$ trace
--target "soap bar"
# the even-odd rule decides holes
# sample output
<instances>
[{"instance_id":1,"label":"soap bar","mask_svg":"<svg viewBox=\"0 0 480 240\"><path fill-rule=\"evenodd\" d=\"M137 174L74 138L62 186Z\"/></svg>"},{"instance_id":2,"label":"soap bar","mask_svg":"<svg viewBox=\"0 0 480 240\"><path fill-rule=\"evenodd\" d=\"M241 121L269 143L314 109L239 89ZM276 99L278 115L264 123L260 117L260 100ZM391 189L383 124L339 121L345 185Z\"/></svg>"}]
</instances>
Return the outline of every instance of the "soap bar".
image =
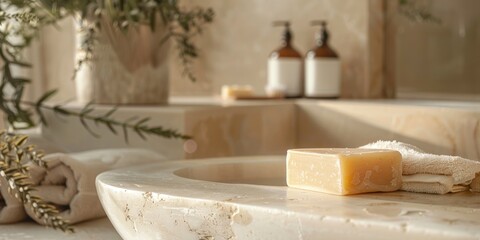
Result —
<instances>
[{"instance_id":1,"label":"soap bar","mask_svg":"<svg viewBox=\"0 0 480 240\"><path fill-rule=\"evenodd\" d=\"M221 94L222 98L227 99L234 99L240 97L249 97L253 95L253 89L251 86L247 85L243 86L235 85L224 85L221 90Z\"/></svg>"},{"instance_id":2,"label":"soap bar","mask_svg":"<svg viewBox=\"0 0 480 240\"><path fill-rule=\"evenodd\" d=\"M331 194L344 195L374 192L384 192L395 191L400 189L402 181L402 157L400 153L394 150L372 149L342 148L323 148L318 149L296 149L288 150L287 154L286 163L287 185L291 187L322 192Z\"/></svg>"}]
</instances>

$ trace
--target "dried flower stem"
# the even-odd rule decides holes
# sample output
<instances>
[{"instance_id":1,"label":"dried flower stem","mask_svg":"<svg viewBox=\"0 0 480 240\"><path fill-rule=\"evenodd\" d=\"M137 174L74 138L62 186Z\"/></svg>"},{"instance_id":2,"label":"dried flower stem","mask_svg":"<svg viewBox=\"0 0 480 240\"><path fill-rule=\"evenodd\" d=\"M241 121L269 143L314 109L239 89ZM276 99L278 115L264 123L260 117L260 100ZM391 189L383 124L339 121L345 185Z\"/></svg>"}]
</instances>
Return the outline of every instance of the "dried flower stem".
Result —
<instances>
[{"instance_id":1,"label":"dried flower stem","mask_svg":"<svg viewBox=\"0 0 480 240\"><path fill-rule=\"evenodd\" d=\"M56 206L43 200L31 193L35 190L29 180L30 176L27 164L31 163L41 167L46 167L46 164L43 160L43 152L35 149L35 146L26 144L27 140L27 136L22 136L2 131L0 134L0 177L4 178L8 184L9 192L32 210L39 219L43 219L46 225L55 229L60 229L65 232L73 232L74 230L67 221L58 216L59 212Z\"/></svg>"}]
</instances>

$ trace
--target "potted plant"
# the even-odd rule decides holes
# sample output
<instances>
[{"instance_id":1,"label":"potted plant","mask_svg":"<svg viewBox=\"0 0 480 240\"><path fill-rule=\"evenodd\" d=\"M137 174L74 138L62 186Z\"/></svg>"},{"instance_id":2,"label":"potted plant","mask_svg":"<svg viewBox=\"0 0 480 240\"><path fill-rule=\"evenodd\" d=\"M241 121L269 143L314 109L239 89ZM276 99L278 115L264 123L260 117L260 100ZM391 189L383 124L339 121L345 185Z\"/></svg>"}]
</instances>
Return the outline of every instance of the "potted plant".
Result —
<instances>
[{"instance_id":1,"label":"potted plant","mask_svg":"<svg viewBox=\"0 0 480 240\"><path fill-rule=\"evenodd\" d=\"M182 9L176 0L140 0L136 1L116 0L4 0L0 5L0 54L1 78L0 91L2 95L0 107L8 116L8 122L24 123L27 127L34 125L29 112L24 109L21 103L24 90L30 80L13 75L12 69L18 67L29 67L28 62L24 62L21 57L22 51L29 46L42 27L55 24L62 19L74 16L81 31L80 51L77 68L79 77L80 90L84 89L92 94L82 93L79 97L85 102L122 104L127 103L141 104L152 103L164 103L168 95L168 73L165 60L170 42L174 43L185 73L191 80L195 79L191 69L192 60L198 56L198 51L191 38L201 32L203 24L212 22L214 14L212 9L195 8L191 9ZM87 63L91 63L91 69L85 68ZM133 93L135 89L140 93Z\"/></svg>"},{"instance_id":2,"label":"potted plant","mask_svg":"<svg viewBox=\"0 0 480 240\"><path fill-rule=\"evenodd\" d=\"M17 56L20 51L29 44L43 26L54 24L67 17L75 17L80 33L78 39L79 44L77 84L78 97L81 102L137 104L166 103L168 96L168 56L170 41L175 43L184 68L184 72L190 79L194 79L190 66L192 61L197 55L197 48L192 42L192 38L201 32L203 24L211 22L214 16L212 9L205 9L199 8L187 9L181 8L177 0L140 0L136 1L118 0L31 0L24 1L11 0L1 2L2 21L8 20L17 22L1 30L6 38L2 41L7 50ZM17 38L16 46L8 46L8 38L13 36ZM90 67L83 67L85 63L90 63Z\"/></svg>"},{"instance_id":3,"label":"potted plant","mask_svg":"<svg viewBox=\"0 0 480 240\"><path fill-rule=\"evenodd\" d=\"M170 41L177 45L177 52L183 64L184 73L191 79L195 80L190 68L192 60L197 56L197 49L190 39L201 32L203 24L211 22L213 18L213 11L209 9L196 8L187 10L180 7L176 0L157 0L127 1L113 0L107 1L86 0L78 1L80 5L73 5L70 1L62 7L68 10L81 10L79 25L81 36L79 41L81 50L77 75L77 96L81 102L86 102L124 104L151 104L166 103L168 98L168 60ZM49 2L48 8L53 10L53 5ZM89 62L90 66L82 66L84 62Z\"/></svg>"},{"instance_id":4,"label":"potted plant","mask_svg":"<svg viewBox=\"0 0 480 240\"><path fill-rule=\"evenodd\" d=\"M98 84L107 84L101 86L105 91L94 90L95 94L86 96L97 103L142 103L165 102L168 83L164 65L170 43L176 44L178 53L183 65L184 72L191 80L195 79L190 67L193 59L197 57L197 49L192 42L192 37L201 32L203 24L213 21L213 11L209 9L195 8L190 10L181 8L177 0L2 0L0 4L0 108L10 126L15 129L30 128L41 122L46 124L43 111L53 111L59 115L77 117L89 132L88 125L92 123L106 127L113 133L121 132L127 141L127 132L131 131L142 137L149 134L169 138L185 139L189 137L170 129L149 125L149 118L138 118L134 120L116 120L111 117L116 108L102 115L95 114L92 104L88 104L80 111L73 111L61 105L53 105L45 103L55 94L55 90L48 91L36 101L25 101L23 93L31 80L15 75L14 68L27 68L31 65L22 59L22 51L29 46L44 26L54 25L59 21L70 16L74 16L82 33L80 47L82 54L78 56L77 75L89 77L80 80L90 82L82 86L93 86L99 88ZM19 186L12 188L12 192L25 203L34 204L24 192L20 194L18 187L22 186L22 191L29 188L28 181L24 181L28 173L27 163L42 164L41 157L33 154L34 150L29 146L24 146L25 138L1 132L0 139L4 161L0 161L0 176L10 182L14 182ZM145 86L143 95L156 96L162 95L160 99L139 99L139 94L126 98L117 98L123 94L116 91L136 89ZM71 228L54 215L56 211L52 210L50 226L58 227L59 222L63 231ZM18 148L24 152L32 152L33 155L22 155L26 160L13 154L19 154ZM48 210L54 208L36 197ZM135 83L142 75L147 77L143 80L139 80L141 84ZM84 67L89 63L94 66L89 70ZM132 62L130 56L140 53ZM20 161L9 161L10 157L16 159ZM118 90L113 90L111 86L116 86ZM133 81L129 86L126 81ZM115 92L111 97L108 92ZM101 95L109 95L106 99ZM133 47L129 51L126 47Z\"/></svg>"}]
</instances>

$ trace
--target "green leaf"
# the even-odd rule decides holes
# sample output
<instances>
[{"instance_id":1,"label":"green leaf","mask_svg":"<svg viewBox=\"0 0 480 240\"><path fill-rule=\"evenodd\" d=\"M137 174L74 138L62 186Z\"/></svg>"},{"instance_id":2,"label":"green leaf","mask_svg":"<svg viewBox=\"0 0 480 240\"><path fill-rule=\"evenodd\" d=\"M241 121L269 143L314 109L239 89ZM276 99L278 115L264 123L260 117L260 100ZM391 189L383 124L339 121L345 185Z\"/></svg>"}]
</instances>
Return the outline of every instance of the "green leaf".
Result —
<instances>
[{"instance_id":1,"label":"green leaf","mask_svg":"<svg viewBox=\"0 0 480 240\"><path fill-rule=\"evenodd\" d=\"M106 121L105 124L110 130L114 135L117 135L117 132L114 127L113 127L111 122Z\"/></svg>"},{"instance_id":2,"label":"green leaf","mask_svg":"<svg viewBox=\"0 0 480 240\"><path fill-rule=\"evenodd\" d=\"M152 10L150 13L150 28L152 32L155 32L156 28L156 11Z\"/></svg>"},{"instance_id":3,"label":"green leaf","mask_svg":"<svg viewBox=\"0 0 480 240\"><path fill-rule=\"evenodd\" d=\"M58 90L57 89L53 89L48 91L39 98L36 102L36 106L41 106L44 102L52 97L56 94Z\"/></svg>"},{"instance_id":4,"label":"green leaf","mask_svg":"<svg viewBox=\"0 0 480 240\"><path fill-rule=\"evenodd\" d=\"M85 118L81 116L80 115L79 119L84 128L93 136L96 138L100 138L100 135L99 135L92 130L91 129L87 123L86 122Z\"/></svg>"},{"instance_id":5,"label":"green leaf","mask_svg":"<svg viewBox=\"0 0 480 240\"><path fill-rule=\"evenodd\" d=\"M138 135L144 140L145 140L147 139L142 132L142 130L144 129L140 128L135 127L134 130L137 134Z\"/></svg>"},{"instance_id":6,"label":"green leaf","mask_svg":"<svg viewBox=\"0 0 480 240\"><path fill-rule=\"evenodd\" d=\"M109 110L104 116L103 114L103 118L109 118L112 114L118 110L118 106L113 107L111 110Z\"/></svg>"},{"instance_id":7,"label":"green leaf","mask_svg":"<svg viewBox=\"0 0 480 240\"><path fill-rule=\"evenodd\" d=\"M123 132L124 136L124 139L127 144L129 144L128 137L128 126L126 123L122 125Z\"/></svg>"},{"instance_id":8,"label":"green leaf","mask_svg":"<svg viewBox=\"0 0 480 240\"><path fill-rule=\"evenodd\" d=\"M29 79L17 77L13 78L14 81L20 83L20 84L24 84L31 83L31 80Z\"/></svg>"},{"instance_id":9,"label":"green leaf","mask_svg":"<svg viewBox=\"0 0 480 240\"><path fill-rule=\"evenodd\" d=\"M56 113L67 116L72 114L70 113L72 112L68 112L70 111L64 109L61 105L56 105L53 107L53 111Z\"/></svg>"},{"instance_id":10,"label":"green leaf","mask_svg":"<svg viewBox=\"0 0 480 240\"><path fill-rule=\"evenodd\" d=\"M136 123L134 127L139 127L143 124L149 121L150 119L150 117L146 117L142 119L141 119Z\"/></svg>"},{"instance_id":11,"label":"green leaf","mask_svg":"<svg viewBox=\"0 0 480 240\"><path fill-rule=\"evenodd\" d=\"M48 124L44 115L42 111L42 106L43 106L45 101L46 101L55 95L57 91L55 88L54 90L52 90L48 91L38 99L35 105L35 109L40 119L40 122L44 124L46 126L48 126Z\"/></svg>"}]
</instances>

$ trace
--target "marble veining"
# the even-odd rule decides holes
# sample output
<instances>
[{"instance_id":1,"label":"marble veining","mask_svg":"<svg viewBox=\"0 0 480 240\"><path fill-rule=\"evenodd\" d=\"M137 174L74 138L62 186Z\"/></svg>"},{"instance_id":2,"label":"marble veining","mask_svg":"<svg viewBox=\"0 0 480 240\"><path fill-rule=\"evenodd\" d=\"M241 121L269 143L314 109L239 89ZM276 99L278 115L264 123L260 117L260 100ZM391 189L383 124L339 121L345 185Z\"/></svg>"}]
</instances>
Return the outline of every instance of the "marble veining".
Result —
<instances>
[{"instance_id":1,"label":"marble veining","mask_svg":"<svg viewBox=\"0 0 480 240\"><path fill-rule=\"evenodd\" d=\"M392 239L423 239L427 237L435 239L480 239L480 216L480 194L467 192L443 195L435 195L400 192L365 194L349 196L337 196L286 187L284 181L285 175L284 156L267 156L265 157L244 157L181 161L137 167L129 170L118 170L102 174L97 179L97 187L104 207L113 224L121 236L127 239L316 239L320 236L328 238L382 239L388 236Z\"/></svg>"}]
</instances>

